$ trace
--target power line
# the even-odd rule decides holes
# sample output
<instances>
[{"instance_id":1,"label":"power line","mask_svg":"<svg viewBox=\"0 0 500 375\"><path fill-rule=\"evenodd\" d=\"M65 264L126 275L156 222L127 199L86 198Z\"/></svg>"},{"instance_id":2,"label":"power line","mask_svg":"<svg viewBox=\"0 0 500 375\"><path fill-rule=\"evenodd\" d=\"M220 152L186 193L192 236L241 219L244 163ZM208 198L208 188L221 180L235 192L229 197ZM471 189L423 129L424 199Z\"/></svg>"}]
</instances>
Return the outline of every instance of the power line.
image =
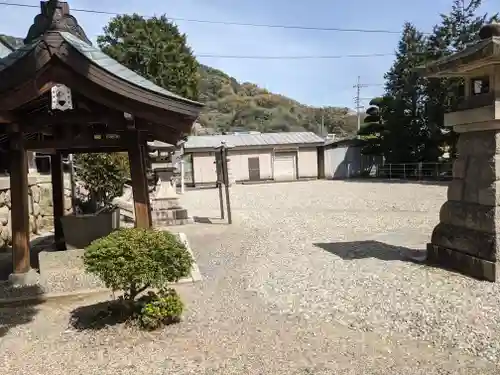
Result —
<instances>
[{"instance_id":1,"label":"power line","mask_svg":"<svg viewBox=\"0 0 500 375\"><path fill-rule=\"evenodd\" d=\"M333 27L319 27L300 25L265 24L253 23L247 23L227 21L220 21L201 19L196 19L173 17L167 17L169 20L176 21L198 23L215 24L231 26L253 27L266 28L294 29L301 30L323 31L338 32L365 33L390 34L401 34L401 31L378 29L347 28ZM86 13L109 15L120 15L120 13L114 12L89 9L83 9L73 8L72 11ZM0 1L0 5L9 6L29 8L39 8L38 5L16 3L12 2L6 2ZM151 16L145 16L149 18Z\"/></svg>"},{"instance_id":2,"label":"power line","mask_svg":"<svg viewBox=\"0 0 500 375\"><path fill-rule=\"evenodd\" d=\"M336 55L322 55L286 56L262 56L254 55L256 56L248 55L229 55L207 54L196 54L197 57L210 58L240 59L250 59L273 60L289 60L312 59L332 59L355 58L384 57L394 56L394 53L374 53L372 54L358 54Z\"/></svg>"},{"instance_id":3,"label":"power line","mask_svg":"<svg viewBox=\"0 0 500 375\"><path fill-rule=\"evenodd\" d=\"M204 58L238 59L253 60L296 60L327 59L360 58L386 57L395 55L394 51L393 53L350 54L344 55L332 55L278 56L225 55L217 54L196 54L197 57ZM312 30L334 31L345 32L386 33L395 33L400 34L400 31L381 30L369 29L345 29L332 27L328 28L300 26L288 25L257 24L217 21L193 19L168 17L169 20L179 21L233 25L243 26L264 27ZM119 13L89 9L80 9L76 8L72 11L87 13L111 15L119 15ZM39 9L38 5L0 1L0 5ZM414 55L424 54L427 52L415 53L414 51ZM435 53L440 51L431 51Z\"/></svg>"}]
</instances>

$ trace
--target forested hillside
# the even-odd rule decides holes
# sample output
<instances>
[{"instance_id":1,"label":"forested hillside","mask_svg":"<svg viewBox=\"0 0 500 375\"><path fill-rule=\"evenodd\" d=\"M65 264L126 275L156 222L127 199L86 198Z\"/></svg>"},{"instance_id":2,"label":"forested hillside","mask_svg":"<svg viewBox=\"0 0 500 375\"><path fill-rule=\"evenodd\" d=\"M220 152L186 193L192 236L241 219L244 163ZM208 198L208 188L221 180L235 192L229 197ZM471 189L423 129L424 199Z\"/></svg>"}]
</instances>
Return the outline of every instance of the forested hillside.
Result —
<instances>
[{"instance_id":1,"label":"forested hillside","mask_svg":"<svg viewBox=\"0 0 500 375\"><path fill-rule=\"evenodd\" d=\"M356 115L349 108L329 107L322 108L306 106L285 96L274 94L252 83L241 83L219 70L200 64L200 100L207 105L199 121L204 127L216 129L220 131L229 131L235 129L242 129L266 132L291 131L298 131L309 130L320 134L322 121L324 125L323 132L334 133L345 136L355 134L357 127Z\"/></svg>"}]
</instances>

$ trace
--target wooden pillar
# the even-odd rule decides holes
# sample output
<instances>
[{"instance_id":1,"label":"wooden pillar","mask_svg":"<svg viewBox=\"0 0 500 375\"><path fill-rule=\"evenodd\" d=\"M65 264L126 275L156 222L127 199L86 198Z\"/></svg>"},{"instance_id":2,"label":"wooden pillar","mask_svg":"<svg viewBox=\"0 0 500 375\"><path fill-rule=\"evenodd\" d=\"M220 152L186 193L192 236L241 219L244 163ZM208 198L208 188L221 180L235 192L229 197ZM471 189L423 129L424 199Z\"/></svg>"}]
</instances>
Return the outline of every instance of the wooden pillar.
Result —
<instances>
[{"instance_id":1,"label":"wooden pillar","mask_svg":"<svg viewBox=\"0 0 500 375\"><path fill-rule=\"evenodd\" d=\"M146 172L146 148L141 144L137 131L133 130L133 131L128 132L128 149L130 169L134 202L135 216L135 226L138 228L151 228L152 226L151 210L149 196Z\"/></svg>"},{"instance_id":2,"label":"wooden pillar","mask_svg":"<svg viewBox=\"0 0 500 375\"><path fill-rule=\"evenodd\" d=\"M147 142L143 142L141 146L141 160L143 161L144 175L145 188L147 199L148 206L147 208L149 223L149 227L151 228L153 226L152 215L151 203L149 194L148 175L147 177L148 167L148 156L149 158L148 151Z\"/></svg>"},{"instance_id":3,"label":"wooden pillar","mask_svg":"<svg viewBox=\"0 0 500 375\"><path fill-rule=\"evenodd\" d=\"M325 179L325 146L321 146L317 148L317 157L318 175L318 179Z\"/></svg>"},{"instance_id":4,"label":"wooden pillar","mask_svg":"<svg viewBox=\"0 0 500 375\"><path fill-rule=\"evenodd\" d=\"M51 168L52 190L53 207L54 225L54 234L56 249L59 250L66 250L66 248L63 231L61 219L64 215L64 185L62 161L61 153L57 152L50 156L51 160Z\"/></svg>"},{"instance_id":5,"label":"wooden pillar","mask_svg":"<svg viewBox=\"0 0 500 375\"><path fill-rule=\"evenodd\" d=\"M28 272L31 268L30 264L29 227L28 187L27 154L24 145L23 134L19 132L10 133L11 152L10 150L10 169L11 203L11 219L13 258L13 274L23 274Z\"/></svg>"}]
</instances>

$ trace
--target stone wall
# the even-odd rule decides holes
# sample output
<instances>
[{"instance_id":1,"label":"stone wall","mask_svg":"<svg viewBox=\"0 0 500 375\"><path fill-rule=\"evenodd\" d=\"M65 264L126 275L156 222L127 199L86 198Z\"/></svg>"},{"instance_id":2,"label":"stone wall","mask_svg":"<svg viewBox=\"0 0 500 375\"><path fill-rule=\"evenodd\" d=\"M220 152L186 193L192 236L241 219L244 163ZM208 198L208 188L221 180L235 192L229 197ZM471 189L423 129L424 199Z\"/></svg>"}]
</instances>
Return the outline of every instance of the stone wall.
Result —
<instances>
[{"instance_id":1,"label":"stone wall","mask_svg":"<svg viewBox=\"0 0 500 375\"><path fill-rule=\"evenodd\" d=\"M32 235L37 235L45 233L53 229L53 215L52 188L50 176L44 176L34 175L28 177L29 189L29 217L30 231ZM8 176L0 176L0 249L11 245L12 238L11 225L11 203L10 180ZM71 212L71 195L69 179L65 177L65 196L64 205L66 213Z\"/></svg>"}]
</instances>

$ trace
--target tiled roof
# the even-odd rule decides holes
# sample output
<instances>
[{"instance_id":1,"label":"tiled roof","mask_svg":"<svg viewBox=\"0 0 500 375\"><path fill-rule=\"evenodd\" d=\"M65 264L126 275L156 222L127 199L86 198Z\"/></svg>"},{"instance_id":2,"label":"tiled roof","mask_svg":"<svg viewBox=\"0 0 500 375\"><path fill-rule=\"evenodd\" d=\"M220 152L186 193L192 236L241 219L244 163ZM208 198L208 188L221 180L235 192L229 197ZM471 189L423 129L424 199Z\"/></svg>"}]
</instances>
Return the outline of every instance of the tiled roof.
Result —
<instances>
[{"instance_id":1,"label":"tiled roof","mask_svg":"<svg viewBox=\"0 0 500 375\"><path fill-rule=\"evenodd\" d=\"M185 150L194 149L199 149L214 148L221 145L221 141L225 141L228 146L233 147L240 147L286 145L304 144L319 145L324 144L324 139L311 132L284 132L281 133L242 134L201 136L190 136L184 146Z\"/></svg>"},{"instance_id":2,"label":"tiled roof","mask_svg":"<svg viewBox=\"0 0 500 375\"><path fill-rule=\"evenodd\" d=\"M171 92L155 84L124 66L104 53L99 49L87 43L70 33L66 32L60 32L61 36L72 46L92 62L112 74L134 85L159 94L164 96L194 104L200 104L196 102L189 100Z\"/></svg>"},{"instance_id":3,"label":"tiled roof","mask_svg":"<svg viewBox=\"0 0 500 375\"><path fill-rule=\"evenodd\" d=\"M99 49L83 41L69 32L59 32L66 42L67 42L91 62L103 69L123 80L128 82L140 88L148 90L160 95L188 103L193 104L201 105L200 103L184 98L165 89L155 84L124 66L104 53ZM31 44L23 46L13 51L9 49L8 44L0 42L0 71L8 67L24 56L37 46L38 40Z\"/></svg>"}]
</instances>

